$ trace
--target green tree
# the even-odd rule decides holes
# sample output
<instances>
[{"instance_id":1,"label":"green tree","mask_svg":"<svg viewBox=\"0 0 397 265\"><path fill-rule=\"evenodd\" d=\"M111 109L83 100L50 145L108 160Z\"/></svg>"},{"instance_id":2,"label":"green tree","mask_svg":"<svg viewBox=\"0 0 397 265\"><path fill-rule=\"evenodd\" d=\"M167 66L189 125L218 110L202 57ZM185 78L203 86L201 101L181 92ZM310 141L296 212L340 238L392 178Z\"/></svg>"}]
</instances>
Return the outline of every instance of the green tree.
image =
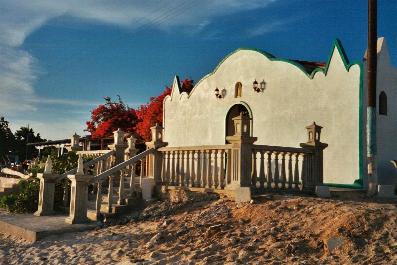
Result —
<instances>
[{"instance_id":1,"label":"green tree","mask_svg":"<svg viewBox=\"0 0 397 265\"><path fill-rule=\"evenodd\" d=\"M0 164L6 162L7 160L7 155L14 151L15 141L14 135L13 135L11 130L9 127L9 122L5 120L5 118L4 117L0 117Z\"/></svg>"},{"instance_id":2,"label":"green tree","mask_svg":"<svg viewBox=\"0 0 397 265\"><path fill-rule=\"evenodd\" d=\"M32 146L28 146L27 143L33 143L45 141L45 139L42 139L39 133L35 134L34 130L31 128L22 126L20 129L15 132L15 137L16 149L15 151L21 160L28 159L32 159L32 157L36 157L38 154L38 150L36 149Z\"/></svg>"}]
</instances>

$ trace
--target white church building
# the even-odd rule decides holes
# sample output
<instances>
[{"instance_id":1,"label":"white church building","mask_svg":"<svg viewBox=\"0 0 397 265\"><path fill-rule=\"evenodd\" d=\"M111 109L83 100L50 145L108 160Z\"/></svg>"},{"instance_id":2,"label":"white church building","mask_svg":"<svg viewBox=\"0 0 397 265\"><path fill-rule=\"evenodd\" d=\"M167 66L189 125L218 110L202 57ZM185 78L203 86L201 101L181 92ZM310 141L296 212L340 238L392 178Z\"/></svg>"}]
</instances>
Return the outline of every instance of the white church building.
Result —
<instances>
[{"instance_id":1,"label":"white church building","mask_svg":"<svg viewBox=\"0 0 397 265\"><path fill-rule=\"evenodd\" d=\"M171 94L164 99L164 140L169 147L190 146L223 145L227 143L226 137L234 134L232 118L242 113L251 119L251 136L258 138L254 144L293 147L297 147L306 140L305 127L314 121L322 127L321 141L329 145L324 151L324 183L341 187L365 188L367 180L366 141L366 107L365 60L350 63L340 42L336 39L327 63L319 63L278 58L268 53L251 49L239 49L226 56L212 72L202 78L189 94L181 91L179 79L175 77ZM377 169L380 184L393 184L397 179L397 171L389 160L397 159L397 142L394 137L397 127L397 69L392 67L384 38L378 38L377 111Z\"/></svg>"}]
</instances>

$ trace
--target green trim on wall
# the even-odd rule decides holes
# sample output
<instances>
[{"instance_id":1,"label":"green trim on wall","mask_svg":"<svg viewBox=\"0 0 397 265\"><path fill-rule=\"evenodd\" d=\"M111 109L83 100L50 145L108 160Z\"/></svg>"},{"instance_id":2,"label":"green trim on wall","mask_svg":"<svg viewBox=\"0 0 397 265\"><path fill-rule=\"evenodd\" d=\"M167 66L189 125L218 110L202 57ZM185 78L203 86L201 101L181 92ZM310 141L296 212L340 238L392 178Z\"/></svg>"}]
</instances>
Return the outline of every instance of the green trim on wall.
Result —
<instances>
[{"instance_id":1,"label":"green trim on wall","mask_svg":"<svg viewBox=\"0 0 397 265\"><path fill-rule=\"evenodd\" d=\"M360 61L355 61L350 63L340 40L339 39L335 39L329 56L325 67L318 67L309 72L300 64L297 62L287 59L275 57L274 55L258 49L248 48L240 48L232 52L223 58L219 64L215 68L212 72L206 75L197 82L188 96L189 97L193 94L196 88L200 83L208 77L214 74L225 61L231 56L236 53L240 51L252 51L257 52L261 54L271 61L275 61L284 62L293 65L302 71L308 78L313 79L317 72L322 72L326 76L328 72L331 61L335 50L339 51L340 56L347 72L353 65L358 65L360 69L359 92L359 131L358 129L359 137L359 174L358 179L355 180L353 184L345 184L329 183L325 183L325 185L333 187L341 187L348 188L359 189L363 188L364 170L364 160L363 153L364 155L363 136L364 136L363 131L364 120L363 113L364 106L363 99L364 101L363 80L364 77L363 72L363 63Z\"/></svg>"},{"instance_id":2,"label":"green trim on wall","mask_svg":"<svg viewBox=\"0 0 397 265\"><path fill-rule=\"evenodd\" d=\"M284 62L293 65L302 71L307 76L312 80L314 76L317 72L323 72L326 76L328 71L331 60L334 52L336 48L341 56L342 60L347 71L349 71L350 67L357 64L359 64L362 62L349 63L348 57L347 57L343 47L339 39L335 39L329 56L325 67L318 67L309 72L299 63L295 61L288 59L277 57L267 52L263 51L259 49L251 48L240 48L230 53L221 60L212 72L206 75L198 81L188 96L192 95L196 87L205 79L210 76L214 74L226 60L234 54L240 51L252 51L257 52L264 56L271 61L275 61Z\"/></svg>"}]
</instances>

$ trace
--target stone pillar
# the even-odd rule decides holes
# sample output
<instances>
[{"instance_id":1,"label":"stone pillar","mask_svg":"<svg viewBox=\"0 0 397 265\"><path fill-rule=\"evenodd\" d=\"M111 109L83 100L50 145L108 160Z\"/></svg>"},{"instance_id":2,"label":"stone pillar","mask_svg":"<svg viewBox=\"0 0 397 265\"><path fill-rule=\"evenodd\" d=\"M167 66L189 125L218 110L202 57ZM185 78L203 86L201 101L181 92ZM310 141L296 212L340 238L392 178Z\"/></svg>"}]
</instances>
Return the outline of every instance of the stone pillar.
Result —
<instances>
[{"instance_id":1,"label":"stone pillar","mask_svg":"<svg viewBox=\"0 0 397 265\"><path fill-rule=\"evenodd\" d=\"M88 184L93 177L90 175L85 175L83 167L83 160L81 156L79 156L77 171L75 175L68 175L68 177L71 181L71 189L70 208L69 217L66 218L65 222L70 224L74 224L85 223L89 221L87 217L88 189Z\"/></svg>"},{"instance_id":2,"label":"stone pillar","mask_svg":"<svg viewBox=\"0 0 397 265\"><path fill-rule=\"evenodd\" d=\"M37 176L40 180L40 184L39 199L38 210L33 214L37 216L41 216L52 215L54 212L54 199L55 187L55 183L59 175L53 174L52 169L52 162L50 156L48 156L45 166L44 173L37 174Z\"/></svg>"},{"instance_id":3,"label":"stone pillar","mask_svg":"<svg viewBox=\"0 0 397 265\"><path fill-rule=\"evenodd\" d=\"M321 142L321 131L322 127L313 122L313 124L306 127L308 135L308 142L299 144L301 147L312 152L311 161L307 161L307 156L305 156L305 161L303 161L304 171L305 173L303 181L303 191L314 192L317 186L321 186L323 183L323 150L329 145Z\"/></svg>"},{"instance_id":4,"label":"stone pillar","mask_svg":"<svg viewBox=\"0 0 397 265\"><path fill-rule=\"evenodd\" d=\"M118 164L122 162L124 162L124 154L126 147L127 149L127 144L124 140L124 132L119 128L117 131L113 132L114 136L114 142L113 144L108 146L110 149L115 151L115 163Z\"/></svg>"},{"instance_id":5,"label":"stone pillar","mask_svg":"<svg viewBox=\"0 0 397 265\"><path fill-rule=\"evenodd\" d=\"M147 169L147 179L142 179L141 185L147 185L151 186L153 182L158 190L160 189L162 184L162 179L161 175L162 167L162 153L156 150L159 148L164 147L168 144L163 141L163 127L157 124L151 128L152 140L151 142L145 142L148 149L152 148L156 149L153 154L149 154L147 161L148 164ZM143 194L143 197L149 198L151 196ZM143 191L148 189L142 188Z\"/></svg>"},{"instance_id":6,"label":"stone pillar","mask_svg":"<svg viewBox=\"0 0 397 265\"><path fill-rule=\"evenodd\" d=\"M252 157L252 150L253 144L257 139L257 137L251 137L250 130L251 119L248 116L241 114L233 119L235 130L235 135L226 137L226 140L231 144L232 148L230 161L231 165L231 184L226 187L228 189L234 190L235 196L235 200L238 202L242 202L251 200L251 195L250 191L251 181Z\"/></svg>"},{"instance_id":7,"label":"stone pillar","mask_svg":"<svg viewBox=\"0 0 397 265\"><path fill-rule=\"evenodd\" d=\"M137 154L138 153L138 149L136 149L135 145L137 140L134 136L130 136L127 140L127 148L125 150L125 160L127 160L131 158Z\"/></svg>"},{"instance_id":8,"label":"stone pillar","mask_svg":"<svg viewBox=\"0 0 397 265\"><path fill-rule=\"evenodd\" d=\"M71 140L71 144L69 152L70 151L74 151L75 152L80 151L84 148L83 147L79 145L80 137L76 132L73 136L72 134Z\"/></svg>"}]
</instances>

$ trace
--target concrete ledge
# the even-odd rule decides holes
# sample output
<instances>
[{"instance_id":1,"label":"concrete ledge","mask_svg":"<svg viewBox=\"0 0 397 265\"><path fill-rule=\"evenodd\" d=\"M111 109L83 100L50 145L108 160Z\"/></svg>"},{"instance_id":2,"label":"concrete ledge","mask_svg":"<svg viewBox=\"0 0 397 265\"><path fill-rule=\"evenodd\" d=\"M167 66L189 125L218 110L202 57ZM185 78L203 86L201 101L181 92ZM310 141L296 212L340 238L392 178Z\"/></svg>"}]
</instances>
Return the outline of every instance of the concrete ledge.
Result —
<instances>
[{"instance_id":1,"label":"concrete ledge","mask_svg":"<svg viewBox=\"0 0 397 265\"><path fill-rule=\"evenodd\" d=\"M16 237L21 238L29 242L35 242L51 235L58 235L67 233L84 231L88 230L93 229L99 225L97 223L77 224L72 225L64 223L66 216L62 215L52 216L43 216L39 217L27 214L18 214L14 215L0 215L0 233Z\"/></svg>"},{"instance_id":2,"label":"concrete ledge","mask_svg":"<svg viewBox=\"0 0 397 265\"><path fill-rule=\"evenodd\" d=\"M315 189L315 193L318 197L325 198L330 198L331 196L330 190L328 186L316 186Z\"/></svg>"},{"instance_id":3,"label":"concrete ledge","mask_svg":"<svg viewBox=\"0 0 397 265\"><path fill-rule=\"evenodd\" d=\"M242 202L250 202L252 198L251 193L251 188L249 187L238 187L234 189L234 198L235 202L239 203Z\"/></svg>"}]
</instances>

